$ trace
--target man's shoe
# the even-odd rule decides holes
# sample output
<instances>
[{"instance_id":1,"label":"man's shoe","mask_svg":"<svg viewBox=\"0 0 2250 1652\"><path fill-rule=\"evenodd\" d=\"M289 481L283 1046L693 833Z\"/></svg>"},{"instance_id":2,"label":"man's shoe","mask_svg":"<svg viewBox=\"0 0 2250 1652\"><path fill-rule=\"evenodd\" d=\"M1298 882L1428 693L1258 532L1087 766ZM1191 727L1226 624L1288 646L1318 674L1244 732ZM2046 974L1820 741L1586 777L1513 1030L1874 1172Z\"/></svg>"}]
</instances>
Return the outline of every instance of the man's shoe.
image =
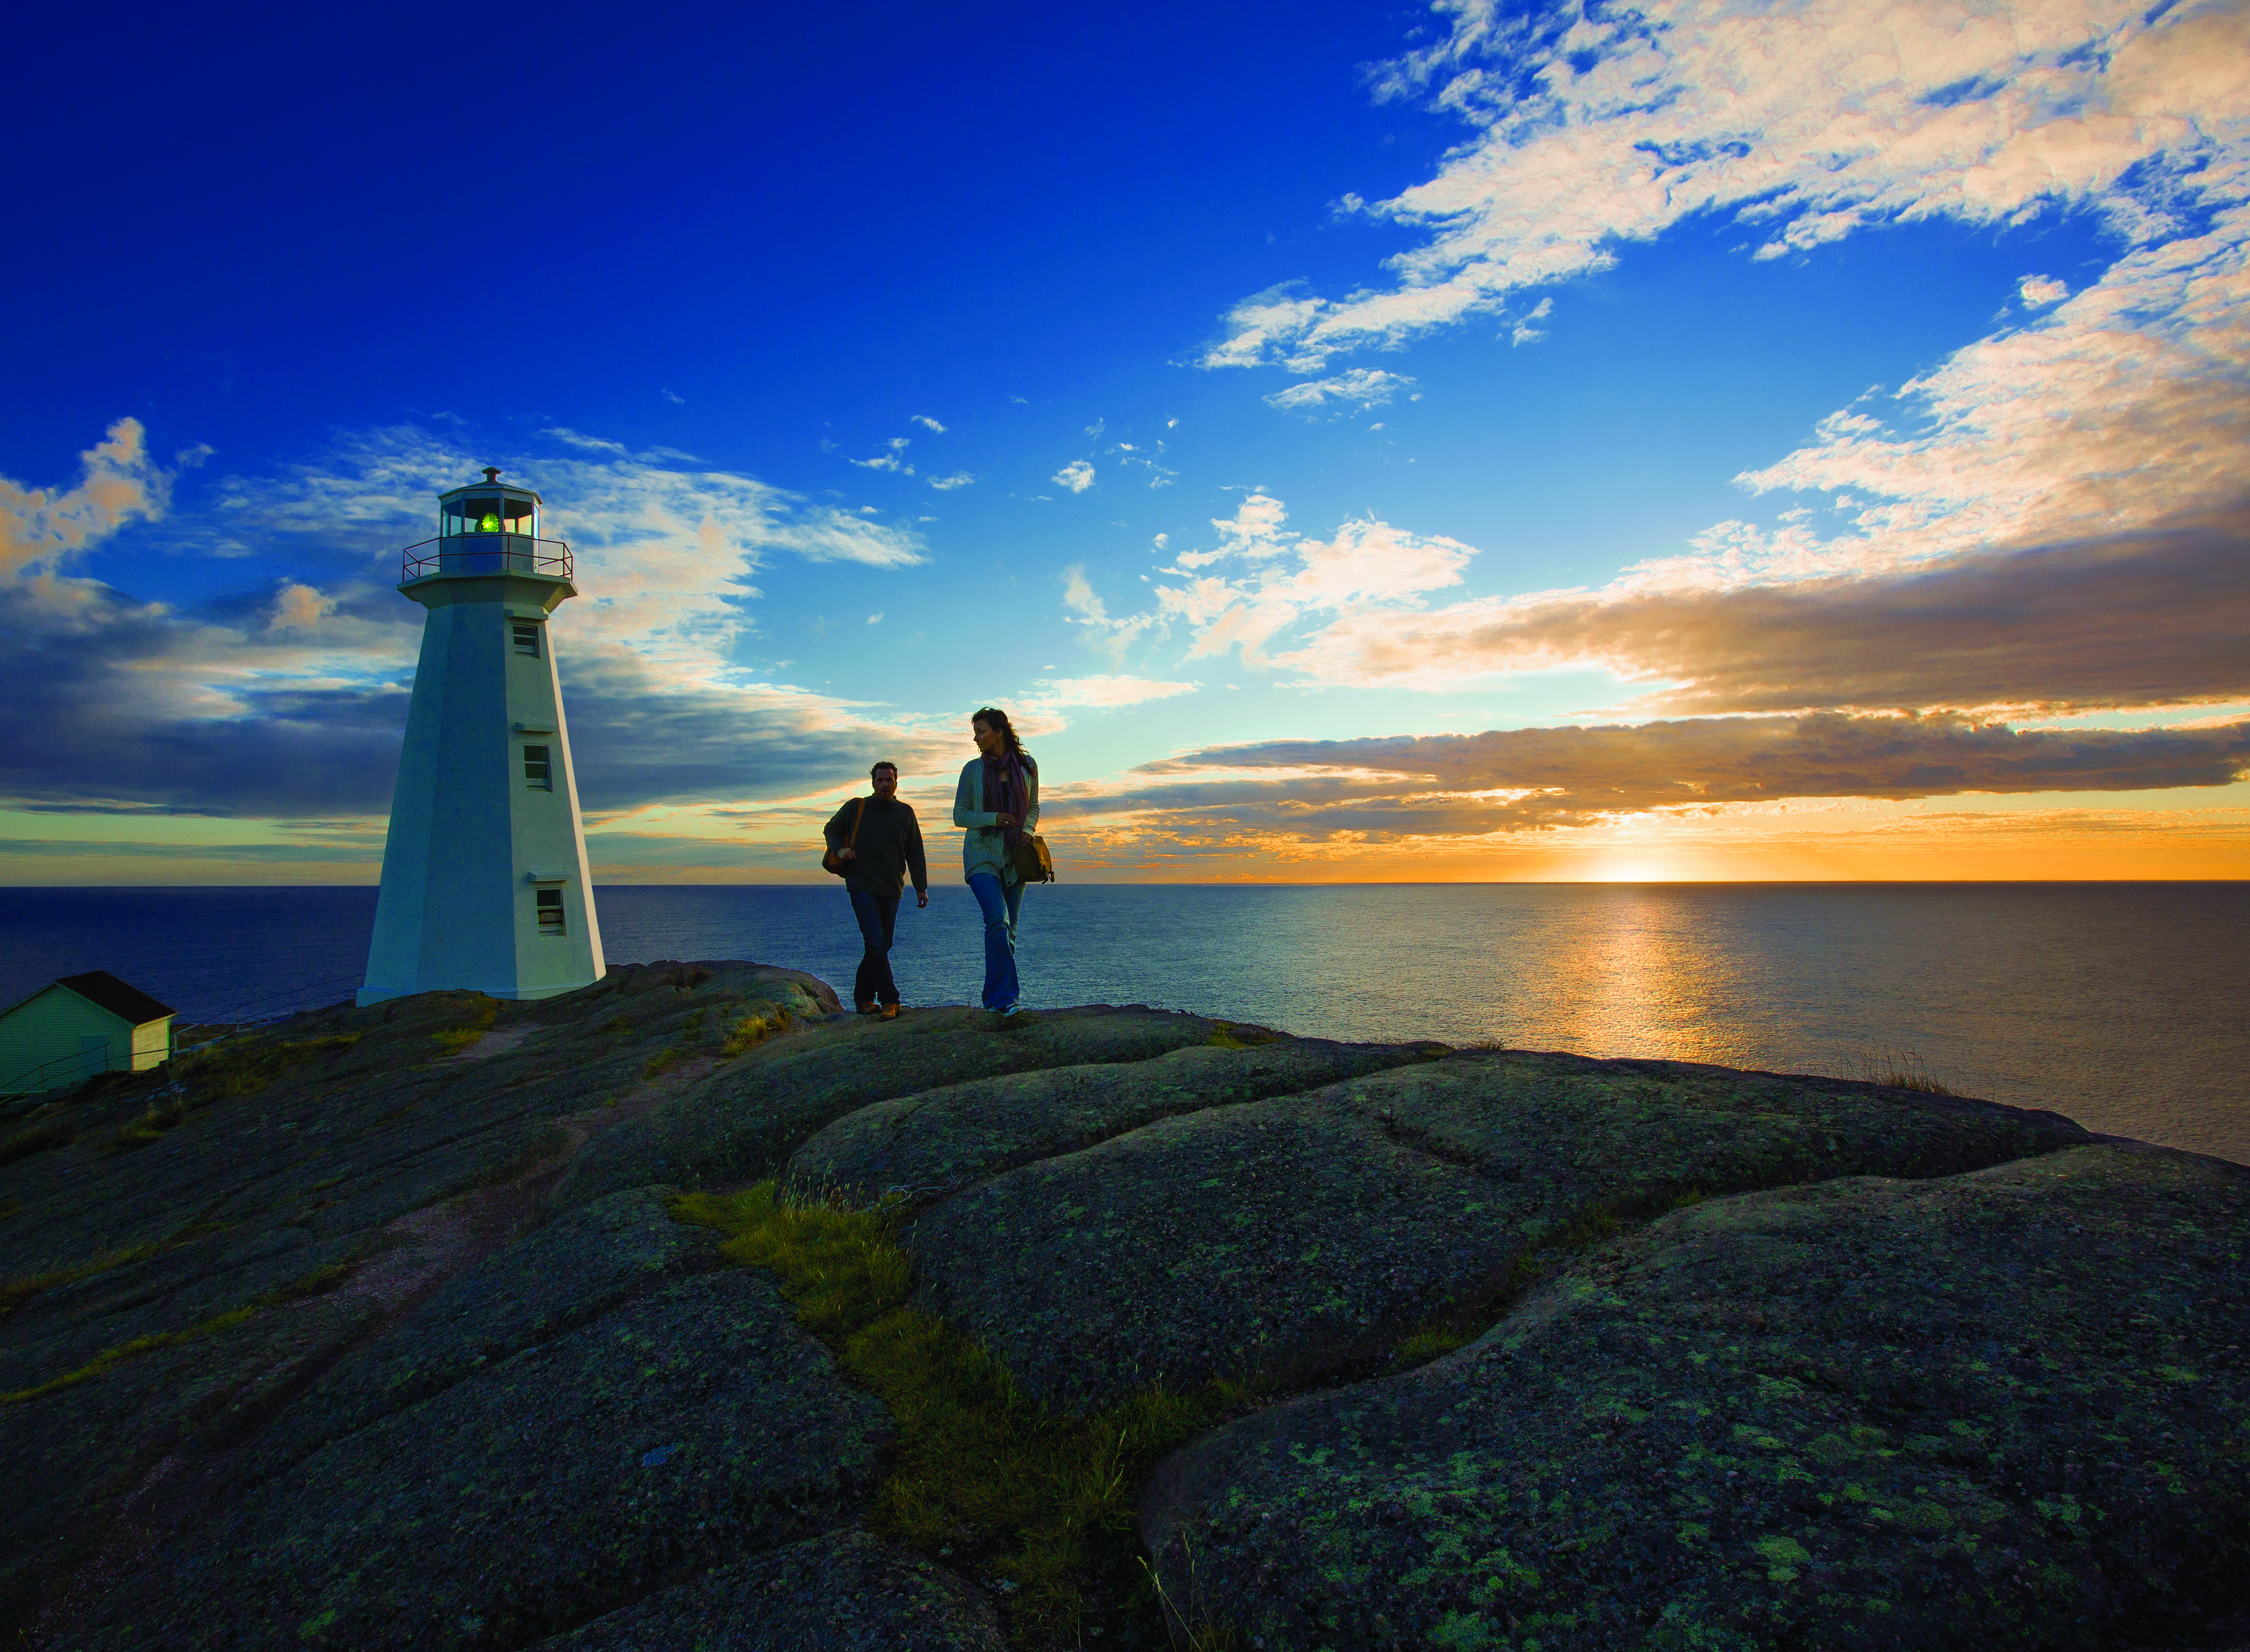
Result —
<instances>
[{"instance_id":1,"label":"man's shoe","mask_svg":"<svg viewBox=\"0 0 2250 1652\"><path fill-rule=\"evenodd\" d=\"M896 1003L890 1003L882 1007L881 1013L884 1019L896 1019L901 1012L902 1005Z\"/></svg>"},{"instance_id":2,"label":"man's shoe","mask_svg":"<svg viewBox=\"0 0 2250 1652\"><path fill-rule=\"evenodd\" d=\"M877 1003L871 1001L855 1001L855 1009L860 1015L873 1015L878 1013L880 1007Z\"/></svg>"}]
</instances>

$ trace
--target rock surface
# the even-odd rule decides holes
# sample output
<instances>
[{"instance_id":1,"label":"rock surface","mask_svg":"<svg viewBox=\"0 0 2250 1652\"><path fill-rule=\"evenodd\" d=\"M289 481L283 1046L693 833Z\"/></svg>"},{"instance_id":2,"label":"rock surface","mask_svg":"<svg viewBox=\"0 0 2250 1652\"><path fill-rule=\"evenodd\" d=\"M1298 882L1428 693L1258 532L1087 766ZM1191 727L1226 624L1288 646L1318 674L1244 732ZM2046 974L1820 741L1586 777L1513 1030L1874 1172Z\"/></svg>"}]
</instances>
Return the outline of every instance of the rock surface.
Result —
<instances>
[{"instance_id":1,"label":"rock surface","mask_svg":"<svg viewBox=\"0 0 2250 1652\"><path fill-rule=\"evenodd\" d=\"M118 1589L79 1645L189 1648L208 1644L209 1626L223 1622L228 1646L383 1648L520 1645L632 1600L684 1574L820 1532L857 1511L890 1428L880 1403L841 1384L825 1350L797 1328L769 1275L741 1268L674 1283L357 1429L254 1490L231 1511Z\"/></svg>"},{"instance_id":2,"label":"rock surface","mask_svg":"<svg viewBox=\"0 0 2250 1652\"><path fill-rule=\"evenodd\" d=\"M1163 1468L1145 1500L1142 1529L1182 1606L1220 1613L1268 1648L1435 1643L1453 1647L2101 1647L2193 1628L2239 1600L2250 1572L2250 1407L2235 1288L2250 1241L2250 1175L2184 1156L2095 1146L1922 1183L1855 1177L1713 1202L1674 1214L1598 1253L1520 1306L1475 1344L1410 1374L1286 1404L1206 1436Z\"/></svg>"},{"instance_id":3,"label":"rock surface","mask_svg":"<svg viewBox=\"0 0 2250 1652\"><path fill-rule=\"evenodd\" d=\"M450 993L304 1016L163 1079L94 1086L0 1138L0 1614L23 1647L998 1648L1010 1621L988 1575L874 1534L892 1418L799 1328L770 1273L734 1264L713 1232L673 1220L674 1196L772 1177L891 1202L923 1307L983 1341L1025 1393L1067 1413L1091 1413L1150 1381L1247 1380L1260 1399L1160 1467L1143 1503L1143 1537L1177 1625L1266 1647L2106 1645L2212 1635L2250 1579L2250 1172L2095 1140L2059 1116L1858 1083L1660 1063L1326 1043L1135 1006L994 1017L955 1008L861 1020L800 972L727 962L622 968L587 992L528 1006Z\"/></svg>"},{"instance_id":4,"label":"rock surface","mask_svg":"<svg viewBox=\"0 0 2250 1652\"><path fill-rule=\"evenodd\" d=\"M990 1599L941 1567L856 1531L838 1531L719 1568L544 1645L576 1652L673 1652L706 1648L736 1652L997 1652L1006 1645Z\"/></svg>"},{"instance_id":5,"label":"rock surface","mask_svg":"<svg viewBox=\"0 0 2250 1652\"><path fill-rule=\"evenodd\" d=\"M799 1183L835 1185L864 1193L895 1189L928 1199L1016 1167L1076 1151L1172 1116L1275 1096L1294 1095L1423 1059L1423 1051L1411 1047L1355 1046L1315 1040L1283 1040L1246 1048L1230 1038L1231 1048L1204 1042L1170 1050L1151 1059L1053 1068L929 1089L914 1096L863 1105L824 1129L790 1157L786 1173Z\"/></svg>"},{"instance_id":6,"label":"rock surface","mask_svg":"<svg viewBox=\"0 0 2250 1652\"><path fill-rule=\"evenodd\" d=\"M2089 1139L2068 1120L1984 1103L1676 1064L1476 1053L1385 1070L1301 1096L1172 1116L1091 1149L1014 1170L953 1198L914 1224L919 1303L984 1338L1038 1399L1074 1410L1094 1410L1151 1381L1180 1386L1218 1378L1302 1386L1378 1360L1412 1330L1491 1301L1537 1248L1583 1225L1655 1213L1674 1199L1857 1173L1928 1175L1969 1170Z\"/></svg>"},{"instance_id":7,"label":"rock surface","mask_svg":"<svg viewBox=\"0 0 2250 1652\"><path fill-rule=\"evenodd\" d=\"M922 1011L897 1021L862 1019L826 1030L816 1040L777 1041L659 1102L589 1147L557 1188L554 1202L564 1206L627 1187L662 1182L695 1188L750 1181L776 1173L799 1145L829 1123L860 1108L977 1079L1071 1065L1138 1062L1211 1039L1221 1025L1198 1018L1144 1009L1101 1007L999 1020L981 1010L947 1008Z\"/></svg>"}]
</instances>

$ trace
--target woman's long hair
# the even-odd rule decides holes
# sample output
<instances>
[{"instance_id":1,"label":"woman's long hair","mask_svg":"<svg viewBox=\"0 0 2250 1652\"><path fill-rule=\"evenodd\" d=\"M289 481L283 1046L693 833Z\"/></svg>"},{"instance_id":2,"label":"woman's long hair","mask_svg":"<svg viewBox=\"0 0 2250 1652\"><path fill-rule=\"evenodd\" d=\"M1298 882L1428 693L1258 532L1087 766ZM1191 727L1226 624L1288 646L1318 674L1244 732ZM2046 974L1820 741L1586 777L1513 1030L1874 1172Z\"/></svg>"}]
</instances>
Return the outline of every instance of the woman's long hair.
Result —
<instances>
[{"instance_id":1,"label":"woman's long hair","mask_svg":"<svg viewBox=\"0 0 2250 1652\"><path fill-rule=\"evenodd\" d=\"M972 716L972 722L982 722L999 731L1008 752L1028 769L1035 767L1014 730L1006 713L996 708L988 706L977 710Z\"/></svg>"}]
</instances>

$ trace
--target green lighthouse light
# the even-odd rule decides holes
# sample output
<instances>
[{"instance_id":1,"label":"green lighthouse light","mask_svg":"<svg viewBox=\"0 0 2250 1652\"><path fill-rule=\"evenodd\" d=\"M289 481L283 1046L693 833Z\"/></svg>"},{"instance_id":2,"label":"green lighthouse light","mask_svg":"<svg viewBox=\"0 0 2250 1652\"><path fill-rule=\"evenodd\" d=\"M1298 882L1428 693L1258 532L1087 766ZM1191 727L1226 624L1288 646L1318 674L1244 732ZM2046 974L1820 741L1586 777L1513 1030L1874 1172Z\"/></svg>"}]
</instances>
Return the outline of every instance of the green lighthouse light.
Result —
<instances>
[{"instance_id":1,"label":"green lighthouse light","mask_svg":"<svg viewBox=\"0 0 2250 1652\"><path fill-rule=\"evenodd\" d=\"M478 531L487 533L496 533L501 530L499 515L494 512L488 511L479 519Z\"/></svg>"}]
</instances>

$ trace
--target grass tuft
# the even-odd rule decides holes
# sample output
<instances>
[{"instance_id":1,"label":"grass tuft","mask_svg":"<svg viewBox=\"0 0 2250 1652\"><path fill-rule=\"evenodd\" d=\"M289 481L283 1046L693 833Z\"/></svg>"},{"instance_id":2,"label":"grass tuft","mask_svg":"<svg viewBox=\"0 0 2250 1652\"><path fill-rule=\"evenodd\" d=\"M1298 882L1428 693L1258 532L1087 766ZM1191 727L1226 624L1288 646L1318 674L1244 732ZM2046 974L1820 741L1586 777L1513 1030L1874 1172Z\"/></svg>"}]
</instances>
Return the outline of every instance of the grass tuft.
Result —
<instances>
[{"instance_id":1,"label":"grass tuft","mask_svg":"<svg viewBox=\"0 0 2250 1652\"><path fill-rule=\"evenodd\" d=\"M176 1331L148 1335L103 1351L79 1367L34 1386L0 1394L0 1405L28 1404L86 1382L116 1365L182 1344L210 1337L246 1323L265 1310L323 1293L335 1288L349 1271L349 1264L337 1262L317 1268L293 1282L260 1295L251 1303Z\"/></svg>"},{"instance_id":2,"label":"grass tuft","mask_svg":"<svg viewBox=\"0 0 2250 1652\"><path fill-rule=\"evenodd\" d=\"M95 1151L103 1158L135 1151L154 1144L196 1113L220 1100L249 1095L264 1089L286 1071L307 1063L332 1051L354 1046L363 1034L356 1033L277 1043L253 1038L218 1048L180 1065L180 1082L167 1086L140 1116L119 1126Z\"/></svg>"},{"instance_id":3,"label":"grass tuft","mask_svg":"<svg viewBox=\"0 0 2250 1652\"><path fill-rule=\"evenodd\" d=\"M845 1374L883 1400L898 1426L885 1478L875 1495L875 1524L905 1544L983 1572L1002 1589L1015 1642L1038 1648L1076 1645L1090 1598L1156 1607L1134 1533L1134 1508L1142 1484L1159 1457L1253 1402L1249 1388L1220 1382L1183 1394L1152 1386L1089 1418L1055 1413L1025 1394L997 1357L939 1318L905 1305L914 1281L909 1259L895 1241L896 1205L857 1211L812 1191L786 1190L770 1181L737 1194L686 1194L673 1202L674 1217L721 1232L728 1260L776 1271L801 1324L831 1348Z\"/></svg>"},{"instance_id":4,"label":"grass tuft","mask_svg":"<svg viewBox=\"0 0 2250 1652\"><path fill-rule=\"evenodd\" d=\"M164 1238L101 1254L86 1262L38 1275L27 1275L0 1282L0 1321L10 1317L35 1296L49 1290L149 1258L224 1228L224 1223L200 1221L190 1225Z\"/></svg>"},{"instance_id":5,"label":"grass tuft","mask_svg":"<svg viewBox=\"0 0 2250 1652\"><path fill-rule=\"evenodd\" d=\"M738 1056L770 1038L787 1031L794 1020L786 1007L766 1013L754 1013L745 1017L729 1030L720 1053L721 1060Z\"/></svg>"},{"instance_id":6,"label":"grass tuft","mask_svg":"<svg viewBox=\"0 0 2250 1652\"><path fill-rule=\"evenodd\" d=\"M1266 1028L1249 1024L1219 1021L1205 1041L1209 1046L1226 1049L1239 1049L1255 1047L1280 1041L1283 1035Z\"/></svg>"},{"instance_id":7,"label":"grass tuft","mask_svg":"<svg viewBox=\"0 0 2250 1652\"><path fill-rule=\"evenodd\" d=\"M75 1128L64 1123L50 1123L17 1132L0 1141L0 1165L10 1164L40 1152L67 1145L75 1137Z\"/></svg>"},{"instance_id":8,"label":"grass tuft","mask_svg":"<svg viewBox=\"0 0 2250 1652\"><path fill-rule=\"evenodd\" d=\"M660 1051L648 1061L644 1068L643 1076L645 1081L655 1079L669 1070L680 1058L682 1053L678 1047L668 1047Z\"/></svg>"},{"instance_id":9,"label":"grass tuft","mask_svg":"<svg viewBox=\"0 0 2250 1652\"><path fill-rule=\"evenodd\" d=\"M354 1047L364 1034L355 1032L306 1040L278 1041L256 1034L230 1040L178 1063L176 1076L196 1094L188 1111L219 1100L248 1096L263 1090L282 1075L331 1052Z\"/></svg>"},{"instance_id":10,"label":"grass tuft","mask_svg":"<svg viewBox=\"0 0 2250 1652\"><path fill-rule=\"evenodd\" d=\"M1846 1075L1883 1086L1945 1096L1957 1093L1936 1079L1924 1058L1917 1051L1880 1048L1858 1052L1846 1059L1845 1065L1851 1069Z\"/></svg>"},{"instance_id":11,"label":"grass tuft","mask_svg":"<svg viewBox=\"0 0 2250 1652\"><path fill-rule=\"evenodd\" d=\"M466 1021L430 1034L431 1040L449 1055L459 1054L479 1043L496 1021L499 1001L479 992L475 996L479 1001Z\"/></svg>"}]
</instances>

